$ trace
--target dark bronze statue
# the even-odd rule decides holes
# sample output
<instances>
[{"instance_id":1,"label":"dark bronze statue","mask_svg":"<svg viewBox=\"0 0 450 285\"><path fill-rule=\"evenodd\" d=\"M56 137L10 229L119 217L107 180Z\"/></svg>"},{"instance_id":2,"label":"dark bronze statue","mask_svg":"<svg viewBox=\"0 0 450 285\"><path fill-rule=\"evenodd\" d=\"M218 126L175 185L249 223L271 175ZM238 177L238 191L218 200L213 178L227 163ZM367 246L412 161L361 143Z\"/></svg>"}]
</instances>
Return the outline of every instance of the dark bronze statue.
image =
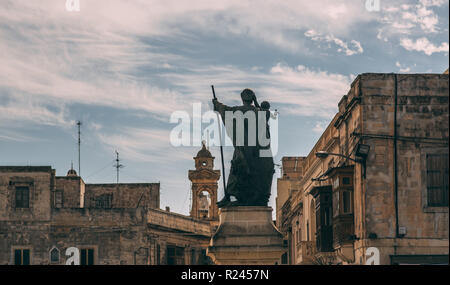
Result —
<instances>
[{"instance_id":1,"label":"dark bronze statue","mask_svg":"<svg viewBox=\"0 0 450 285\"><path fill-rule=\"evenodd\" d=\"M232 140L234 148L234 152L224 198L217 203L220 208L234 206L267 206L271 191L272 180L274 172L274 166L273 159L270 149L270 140L265 145L258 140L258 132L265 131L267 139L270 139L269 128L268 124L270 116L269 103L265 101L259 106L253 91L249 89L244 89L241 94L243 105L231 107L221 103L215 98L213 99L214 109L220 114L225 125L227 134ZM236 120L229 121L225 117L240 110L244 115L247 112L253 112L255 120L244 120L244 143L239 143L236 132ZM252 138L249 138L250 130L256 130L256 144L252 143ZM258 120L264 119L263 128L258 128ZM261 155L261 150L265 150L269 155ZM257 116L259 112L263 112L262 115Z\"/></svg>"}]
</instances>

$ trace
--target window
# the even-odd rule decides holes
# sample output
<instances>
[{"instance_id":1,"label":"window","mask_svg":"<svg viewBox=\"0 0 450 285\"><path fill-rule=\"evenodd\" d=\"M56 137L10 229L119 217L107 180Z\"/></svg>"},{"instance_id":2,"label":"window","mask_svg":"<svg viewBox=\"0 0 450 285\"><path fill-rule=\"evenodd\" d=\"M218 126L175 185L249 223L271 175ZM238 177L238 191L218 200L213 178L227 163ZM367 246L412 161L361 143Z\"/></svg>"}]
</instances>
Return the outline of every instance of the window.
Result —
<instances>
[{"instance_id":1,"label":"window","mask_svg":"<svg viewBox=\"0 0 450 285\"><path fill-rule=\"evenodd\" d=\"M157 265L160 265L161 264L160 257L160 246L158 243L157 248L157 252L156 261Z\"/></svg>"},{"instance_id":2,"label":"window","mask_svg":"<svg viewBox=\"0 0 450 285\"><path fill-rule=\"evenodd\" d=\"M347 213L351 213L351 192L349 191L344 191L342 192L343 200L342 198L343 206L342 204L343 209L343 213L345 214Z\"/></svg>"},{"instance_id":3,"label":"window","mask_svg":"<svg viewBox=\"0 0 450 285\"><path fill-rule=\"evenodd\" d=\"M449 176L448 178L449 171L449 167L448 154L429 154L426 156L427 178L427 198L428 206L433 207L444 207L449 205Z\"/></svg>"},{"instance_id":4,"label":"window","mask_svg":"<svg viewBox=\"0 0 450 285\"><path fill-rule=\"evenodd\" d=\"M58 249L56 248L52 248L50 252L50 262L53 263L59 263L60 259L60 253Z\"/></svg>"},{"instance_id":5,"label":"window","mask_svg":"<svg viewBox=\"0 0 450 285\"><path fill-rule=\"evenodd\" d=\"M287 253L284 253L281 258L281 263L285 265L286 264L288 264L288 258Z\"/></svg>"},{"instance_id":6,"label":"window","mask_svg":"<svg viewBox=\"0 0 450 285\"><path fill-rule=\"evenodd\" d=\"M16 208L29 208L29 188L27 187L16 187L16 197L15 204Z\"/></svg>"},{"instance_id":7,"label":"window","mask_svg":"<svg viewBox=\"0 0 450 285\"><path fill-rule=\"evenodd\" d=\"M196 259L194 258L196 258L195 249L191 249L191 259L190 264L193 265L196 263Z\"/></svg>"},{"instance_id":8,"label":"window","mask_svg":"<svg viewBox=\"0 0 450 285\"><path fill-rule=\"evenodd\" d=\"M30 250L28 249L15 249L14 252L14 265L30 265Z\"/></svg>"},{"instance_id":9,"label":"window","mask_svg":"<svg viewBox=\"0 0 450 285\"><path fill-rule=\"evenodd\" d=\"M90 248L80 249L80 265L94 265L94 249Z\"/></svg>"},{"instance_id":10,"label":"window","mask_svg":"<svg viewBox=\"0 0 450 285\"><path fill-rule=\"evenodd\" d=\"M345 185L350 185L351 183L350 177L343 177L342 180L342 184Z\"/></svg>"},{"instance_id":11,"label":"window","mask_svg":"<svg viewBox=\"0 0 450 285\"><path fill-rule=\"evenodd\" d=\"M199 256L198 263L198 265L211 265L212 263L210 259L206 254L206 250L205 249L201 249Z\"/></svg>"},{"instance_id":12,"label":"window","mask_svg":"<svg viewBox=\"0 0 450 285\"><path fill-rule=\"evenodd\" d=\"M307 241L311 240L310 239L309 225L309 221L308 221L306 226L307 234Z\"/></svg>"},{"instance_id":13,"label":"window","mask_svg":"<svg viewBox=\"0 0 450 285\"><path fill-rule=\"evenodd\" d=\"M210 211L211 199L210 195L208 191L203 191L199 193L198 198L198 202L199 218L205 219L210 218Z\"/></svg>"},{"instance_id":14,"label":"window","mask_svg":"<svg viewBox=\"0 0 450 285\"><path fill-rule=\"evenodd\" d=\"M61 191L57 191L55 192L54 201L54 207L57 208L62 208L63 204L63 192Z\"/></svg>"},{"instance_id":15,"label":"window","mask_svg":"<svg viewBox=\"0 0 450 285\"><path fill-rule=\"evenodd\" d=\"M184 263L184 248L180 247L172 246L167 246L167 264L170 265L183 265Z\"/></svg>"},{"instance_id":16,"label":"window","mask_svg":"<svg viewBox=\"0 0 450 285\"><path fill-rule=\"evenodd\" d=\"M330 217L330 207L326 207L325 209L324 207L324 226L328 226L331 225L330 220L331 220Z\"/></svg>"},{"instance_id":17,"label":"window","mask_svg":"<svg viewBox=\"0 0 450 285\"><path fill-rule=\"evenodd\" d=\"M96 208L101 208L103 209L112 208L112 204L113 196L112 194L104 194L95 198Z\"/></svg>"}]
</instances>

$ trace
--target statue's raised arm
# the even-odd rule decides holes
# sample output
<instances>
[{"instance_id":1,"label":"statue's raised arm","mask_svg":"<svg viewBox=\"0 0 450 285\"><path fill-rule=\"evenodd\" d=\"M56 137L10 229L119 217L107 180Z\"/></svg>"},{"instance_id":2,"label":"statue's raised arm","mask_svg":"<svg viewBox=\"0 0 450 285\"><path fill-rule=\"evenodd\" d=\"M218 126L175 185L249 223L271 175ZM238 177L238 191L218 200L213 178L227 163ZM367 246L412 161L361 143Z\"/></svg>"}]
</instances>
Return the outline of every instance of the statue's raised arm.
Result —
<instances>
[{"instance_id":1,"label":"statue's raised arm","mask_svg":"<svg viewBox=\"0 0 450 285\"><path fill-rule=\"evenodd\" d=\"M234 111L234 108L221 103L215 98L211 100L213 101L212 102L214 107L214 111L217 111L221 116L223 122L225 122L225 112L228 111Z\"/></svg>"}]
</instances>

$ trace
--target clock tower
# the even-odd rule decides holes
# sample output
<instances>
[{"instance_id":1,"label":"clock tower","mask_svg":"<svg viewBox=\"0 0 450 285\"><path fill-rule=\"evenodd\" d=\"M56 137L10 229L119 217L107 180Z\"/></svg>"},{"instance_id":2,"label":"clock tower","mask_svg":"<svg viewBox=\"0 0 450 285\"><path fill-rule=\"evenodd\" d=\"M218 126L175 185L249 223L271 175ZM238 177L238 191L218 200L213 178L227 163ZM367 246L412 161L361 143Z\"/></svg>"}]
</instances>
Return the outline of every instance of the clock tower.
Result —
<instances>
[{"instance_id":1,"label":"clock tower","mask_svg":"<svg viewBox=\"0 0 450 285\"><path fill-rule=\"evenodd\" d=\"M202 142L202 148L194 158L195 164L195 170L189 170L189 179L192 183L192 202L191 217L198 219L211 220L218 220L217 193L218 185L218 181L220 177L220 170L214 170L214 158L206 147L205 142Z\"/></svg>"}]
</instances>

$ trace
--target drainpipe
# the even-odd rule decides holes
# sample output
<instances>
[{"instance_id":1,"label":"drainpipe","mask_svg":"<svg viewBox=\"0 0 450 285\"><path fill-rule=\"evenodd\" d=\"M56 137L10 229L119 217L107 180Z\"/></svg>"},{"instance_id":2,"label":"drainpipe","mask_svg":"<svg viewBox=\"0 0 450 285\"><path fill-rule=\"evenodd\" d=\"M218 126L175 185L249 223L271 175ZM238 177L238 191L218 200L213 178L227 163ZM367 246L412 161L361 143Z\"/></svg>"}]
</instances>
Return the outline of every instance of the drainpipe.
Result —
<instances>
[{"instance_id":1,"label":"drainpipe","mask_svg":"<svg viewBox=\"0 0 450 285\"><path fill-rule=\"evenodd\" d=\"M395 223L395 237L398 238L399 236L399 225L398 202L398 176L397 141L398 140L397 133L397 119L398 97L398 85L397 74L394 74L394 126L393 145L393 149L394 153L393 157L394 179L394 189Z\"/></svg>"}]
</instances>

